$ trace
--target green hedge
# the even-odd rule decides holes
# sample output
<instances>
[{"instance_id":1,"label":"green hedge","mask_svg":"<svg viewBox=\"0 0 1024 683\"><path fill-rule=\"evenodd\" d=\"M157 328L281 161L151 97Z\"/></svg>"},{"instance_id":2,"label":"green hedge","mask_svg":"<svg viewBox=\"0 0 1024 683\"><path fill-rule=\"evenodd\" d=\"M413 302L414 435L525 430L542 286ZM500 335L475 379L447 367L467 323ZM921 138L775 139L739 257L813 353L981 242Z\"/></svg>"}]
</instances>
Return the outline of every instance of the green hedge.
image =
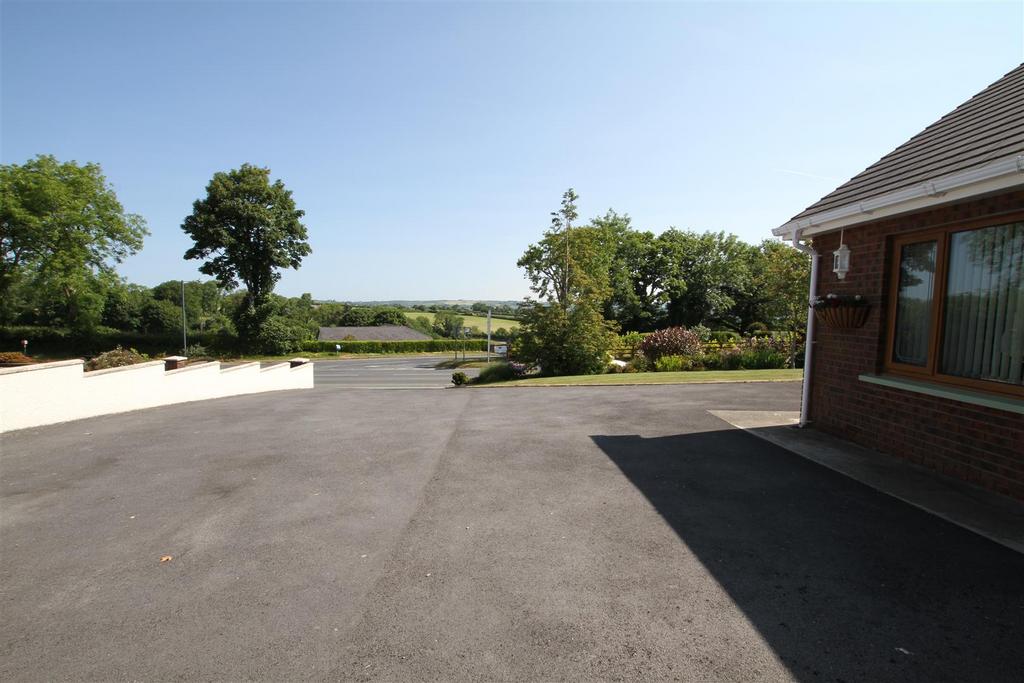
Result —
<instances>
[{"instance_id":1,"label":"green hedge","mask_svg":"<svg viewBox=\"0 0 1024 683\"><path fill-rule=\"evenodd\" d=\"M438 352L462 350L473 351L486 351L486 340L478 340L472 339L466 340L435 339L431 340L385 341L341 341L319 340L303 342L302 349L308 352L336 352L336 345L341 346L340 351L346 353L398 353L421 352Z\"/></svg>"},{"instance_id":2,"label":"green hedge","mask_svg":"<svg viewBox=\"0 0 1024 683\"><path fill-rule=\"evenodd\" d=\"M0 326L0 351L21 351L21 339L29 340L28 355L41 354L53 356L92 356L119 346L127 349L132 348L150 355L181 352L182 338L180 334L148 334L115 330L110 328L103 328L91 334L75 333L67 329L35 326ZM219 340L215 334L189 332L188 343L212 347L218 346Z\"/></svg>"}]
</instances>

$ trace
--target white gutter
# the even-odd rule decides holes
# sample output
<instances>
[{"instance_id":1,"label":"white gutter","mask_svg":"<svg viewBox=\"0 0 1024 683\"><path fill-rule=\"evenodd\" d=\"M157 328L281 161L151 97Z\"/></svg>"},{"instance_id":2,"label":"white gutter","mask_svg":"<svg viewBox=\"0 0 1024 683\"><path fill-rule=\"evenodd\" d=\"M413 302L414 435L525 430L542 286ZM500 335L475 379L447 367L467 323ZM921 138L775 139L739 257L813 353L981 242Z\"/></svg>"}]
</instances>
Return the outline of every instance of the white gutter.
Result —
<instances>
[{"instance_id":1,"label":"white gutter","mask_svg":"<svg viewBox=\"0 0 1024 683\"><path fill-rule=\"evenodd\" d=\"M911 211L916 211L1024 184L1024 155L1020 153L989 162L983 165L937 178L905 188L826 211L796 220L792 220L773 230L774 235L794 240L794 245L798 234L808 237L836 230L860 223Z\"/></svg>"},{"instance_id":2,"label":"white gutter","mask_svg":"<svg viewBox=\"0 0 1024 683\"><path fill-rule=\"evenodd\" d=\"M804 366L800 414L798 426L802 428L808 424L808 419L811 379L815 325L815 320L813 304L816 298L819 276L819 255L814 248L800 242L802 231L796 229L793 233L792 243L794 247L810 256L811 260L811 268L808 301L808 310L806 328Z\"/></svg>"}]
</instances>

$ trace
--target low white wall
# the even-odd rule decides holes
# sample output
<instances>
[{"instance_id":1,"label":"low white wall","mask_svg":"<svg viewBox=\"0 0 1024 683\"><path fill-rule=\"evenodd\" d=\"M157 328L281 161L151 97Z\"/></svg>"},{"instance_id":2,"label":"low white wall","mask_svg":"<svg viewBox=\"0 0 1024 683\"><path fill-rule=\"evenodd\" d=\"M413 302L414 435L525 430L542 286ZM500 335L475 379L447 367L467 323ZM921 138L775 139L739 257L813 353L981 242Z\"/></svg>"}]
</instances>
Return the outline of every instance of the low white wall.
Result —
<instances>
[{"instance_id":1,"label":"low white wall","mask_svg":"<svg viewBox=\"0 0 1024 683\"><path fill-rule=\"evenodd\" d=\"M0 369L0 432L177 403L278 390L314 388L313 364L308 362L292 367L286 362L263 368L256 362L221 369L219 362L203 363L165 372L163 360L85 373L82 359Z\"/></svg>"}]
</instances>

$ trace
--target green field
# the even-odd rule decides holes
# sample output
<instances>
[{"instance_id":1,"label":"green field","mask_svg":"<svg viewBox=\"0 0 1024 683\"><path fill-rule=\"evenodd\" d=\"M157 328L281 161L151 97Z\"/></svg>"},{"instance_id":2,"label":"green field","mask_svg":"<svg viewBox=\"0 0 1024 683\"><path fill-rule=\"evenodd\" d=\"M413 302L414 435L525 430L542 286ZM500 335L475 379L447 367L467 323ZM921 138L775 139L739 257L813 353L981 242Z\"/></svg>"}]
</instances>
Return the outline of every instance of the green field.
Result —
<instances>
[{"instance_id":1,"label":"green field","mask_svg":"<svg viewBox=\"0 0 1024 683\"><path fill-rule=\"evenodd\" d=\"M556 377L541 377L480 385L475 385L482 387L553 386L643 385L662 384L737 382L763 382L800 381L804 375L802 369L767 369L761 370L707 371L625 373Z\"/></svg>"},{"instance_id":2,"label":"green field","mask_svg":"<svg viewBox=\"0 0 1024 683\"><path fill-rule=\"evenodd\" d=\"M465 327L476 327L482 333L486 333L487 321L486 316L460 315L464 320ZM499 328L504 328L508 331L519 327L519 321L504 318L492 317L492 333ZM435 313L419 311L412 309L403 309L403 312L410 321L418 316L423 316L433 321Z\"/></svg>"}]
</instances>

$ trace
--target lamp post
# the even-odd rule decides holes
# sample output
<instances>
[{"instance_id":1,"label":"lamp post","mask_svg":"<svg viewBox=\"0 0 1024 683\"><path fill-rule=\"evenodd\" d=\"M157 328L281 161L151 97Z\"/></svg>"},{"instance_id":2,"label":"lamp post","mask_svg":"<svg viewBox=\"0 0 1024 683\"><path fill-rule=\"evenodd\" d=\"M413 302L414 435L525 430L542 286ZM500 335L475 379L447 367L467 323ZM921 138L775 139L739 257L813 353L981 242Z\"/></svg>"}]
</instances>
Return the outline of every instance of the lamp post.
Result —
<instances>
[{"instance_id":1,"label":"lamp post","mask_svg":"<svg viewBox=\"0 0 1024 683\"><path fill-rule=\"evenodd\" d=\"M187 355L187 343L186 310L185 307L185 282L182 278L181 283L181 296L182 318L182 326L183 342L182 355Z\"/></svg>"}]
</instances>

